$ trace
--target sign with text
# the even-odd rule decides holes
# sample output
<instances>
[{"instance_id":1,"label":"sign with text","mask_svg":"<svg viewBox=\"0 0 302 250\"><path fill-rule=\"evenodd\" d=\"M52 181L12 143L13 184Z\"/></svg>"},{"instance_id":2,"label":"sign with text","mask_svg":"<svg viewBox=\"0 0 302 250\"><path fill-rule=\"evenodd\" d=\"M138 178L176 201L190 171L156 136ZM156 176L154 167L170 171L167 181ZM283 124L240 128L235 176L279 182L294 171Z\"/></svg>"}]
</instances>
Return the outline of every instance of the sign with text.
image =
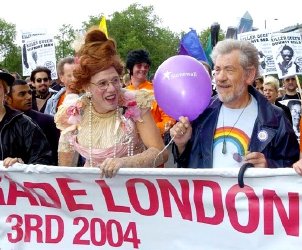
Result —
<instances>
[{"instance_id":1,"label":"sign with text","mask_svg":"<svg viewBox=\"0 0 302 250\"><path fill-rule=\"evenodd\" d=\"M274 61L271 44L271 33L267 31L252 31L250 32L242 33L238 35L238 39L241 40L246 40L254 44L258 51L259 65L259 71L260 75L265 76L265 75L276 74L277 72Z\"/></svg>"},{"instance_id":2,"label":"sign with text","mask_svg":"<svg viewBox=\"0 0 302 250\"><path fill-rule=\"evenodd\" d=\"M22 60L23 76L30 76L31 72L38 66L44 66L51 70L51 75L52 79L57 79L56 63L55 48L55 44L53 36L46 34L43 32L26 32L22 34Z\"/></svg>"},{"instance_id":3,"label":"sign with text","mask_svg":"<svg viewBox=\"0 0 302 250\"><path fill-rule=\"evenodd\" d=\"M240 188L237 184L238 169L120 169L119 174L111 179L101 178L98 169L90 168L77 168L24 165L18 164L8 169L0 168L0 250L23 249L21 250L86 249L141 249L148 250L152 249L177 250L222 249L226 250L241 249L249 250L260 249L300 249L302 242L300 229L301 221L300 217L302 180L292 169L248 169L245 175L245 188Z\"/></svg>"},{"instance_id":4,"label":"sign with text","mask_svg":"<svg viewBox=\"0 0 302 250\"><path fill-rule=\"evenodd\" d=\"M286 77L291 76L298 74L302 74L302 41L300 33L292 32L290 33L273 33L271 37L271 41L272 49L274 55L274 59L279 78L281 79Z\"/></svg>"}]
</instances>

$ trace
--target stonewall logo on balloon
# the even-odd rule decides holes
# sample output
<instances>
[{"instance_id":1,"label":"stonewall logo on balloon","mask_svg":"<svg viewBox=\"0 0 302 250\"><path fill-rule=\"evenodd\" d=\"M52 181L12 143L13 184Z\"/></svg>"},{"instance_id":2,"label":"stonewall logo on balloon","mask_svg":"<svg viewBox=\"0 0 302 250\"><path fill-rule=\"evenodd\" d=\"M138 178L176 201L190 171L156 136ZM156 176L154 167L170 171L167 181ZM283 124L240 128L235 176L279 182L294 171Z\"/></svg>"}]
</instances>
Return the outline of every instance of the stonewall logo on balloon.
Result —
<instances>
[{"instance_id":1,"label":"stonewall logo on balloon","mask_svg":"<svg viewBox=\"0 0 302 250\"><path fill-rule=\"evenodd\" d=\"M187 77L189 76L196 77L198 76L197 72L193 72L177 73L168 72L164 73L164 79L168 79L182 77Z\"/></svg>"}]
</instances>

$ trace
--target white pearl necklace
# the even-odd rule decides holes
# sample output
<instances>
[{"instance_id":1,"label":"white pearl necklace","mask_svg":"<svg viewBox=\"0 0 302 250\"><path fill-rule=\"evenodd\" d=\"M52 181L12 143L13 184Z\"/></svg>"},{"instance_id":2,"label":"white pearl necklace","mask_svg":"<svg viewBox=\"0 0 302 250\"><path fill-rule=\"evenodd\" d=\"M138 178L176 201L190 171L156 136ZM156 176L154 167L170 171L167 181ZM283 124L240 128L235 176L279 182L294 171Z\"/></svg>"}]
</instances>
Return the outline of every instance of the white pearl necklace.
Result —
<instances>
[{"instance_id":1,"label":"white pearl necklace","mask_svg":"<svg viewBox=\"0 0 302 250\"><path fill-rule=\"evenodd\" d=\"M88 96L89 102L89 125L88 123L89 129L89 166L92 167L93 167L92 147L92 101L91 99L92 97L90 93L86 95ZM126 123L130 122L126 120L126 118L122 116L125 123L127 136L128 137L127 148L127 156L133 156L134 154L134 145L131 127L131 125ZM113 158L116 158L117 148L117 144L119 143L117 135L116 135L115 139L114 146ZM117 107L116 112L116 127L118 124L119 118L120 116L119 107Z\"/></svg>"},{"instance_id":2,"label":"white pearl necklace","mask_svg":"<svg viewBox=\"0 0 302 250\"><path fill-rule=\"evenodd\" d=\"M92 103L91 96L92 95L88 96L89 100L89 135L90 133L89 138L89 166L92 167L93 167L92 150Z\"/></svg>"}]
</instances>

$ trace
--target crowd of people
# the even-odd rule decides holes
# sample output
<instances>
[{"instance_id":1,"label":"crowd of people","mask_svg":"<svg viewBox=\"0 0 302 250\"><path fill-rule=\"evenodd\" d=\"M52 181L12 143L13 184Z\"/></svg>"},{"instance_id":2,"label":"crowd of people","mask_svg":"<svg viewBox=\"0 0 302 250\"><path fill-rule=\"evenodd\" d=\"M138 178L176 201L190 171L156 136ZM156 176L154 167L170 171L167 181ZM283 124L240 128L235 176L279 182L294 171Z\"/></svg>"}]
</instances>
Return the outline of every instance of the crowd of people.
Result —
<instances>
[{"instance_id":1,"label":"crowd of people","mask_svg":"<svg viewBox=\"0 0 302 250\"><path fill-rule=\"evenodd\" d=\"M301 98L298 90L297 77L293 76L282 79L286 94L279 96L279 80L271 76L259 79L259 58L257 49L250 42L228 39L218 42L213 50L212 55L215 88L210 104L198 118L190 122L187 117L179 117L178 122L167 115L159 106L154 98L152 81L148 77L151 61L148 51L144 49L134 49L129 52L124 62L117 53L116 42L94 26L87 32L83 43L75 53L76 57L62 58L57 65L58 79L53 82L49 68L39 66L32 71L29 83L3 70L0 71L0 134L3 165L9 167L16 163L62 166L100 167L101 175L107 177L114 177L121 167L135 168L144 167L164 167L169 155L164 139L167 135L173 139L173 156L178 168L212 168L239 167L246 163L250 163L259 168L277 168L292 167L302 176L302 163L299 144L301 120ZM210 74L212 68L206 67Z\"/></svg>"}]
</instances>

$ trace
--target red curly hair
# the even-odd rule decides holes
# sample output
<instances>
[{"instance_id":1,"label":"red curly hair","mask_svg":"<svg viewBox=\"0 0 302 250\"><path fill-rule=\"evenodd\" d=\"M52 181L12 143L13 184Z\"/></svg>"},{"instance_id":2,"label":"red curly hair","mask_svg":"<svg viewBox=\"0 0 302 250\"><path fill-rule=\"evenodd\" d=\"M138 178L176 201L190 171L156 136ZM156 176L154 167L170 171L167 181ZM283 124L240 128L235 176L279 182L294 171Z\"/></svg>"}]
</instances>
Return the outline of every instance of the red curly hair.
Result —
<instances>
[{"instance_id":1,"label":"red curly hair","mask_svg":"<svg viewBox=\"0 0 302 250\"><path fill-rule=\"evenodd\" d=\"M113 66L121 77L124 71L124 65L120 57L117 53L115 40L107 38L105 34L97 27L92 27L87 33L85 37L85 41L78 52L77 55L79 59L74 72L75 83L79 89L80 89L89 84L92 76L99 72L107 69Z\"/></svg>"}]
</instances>

